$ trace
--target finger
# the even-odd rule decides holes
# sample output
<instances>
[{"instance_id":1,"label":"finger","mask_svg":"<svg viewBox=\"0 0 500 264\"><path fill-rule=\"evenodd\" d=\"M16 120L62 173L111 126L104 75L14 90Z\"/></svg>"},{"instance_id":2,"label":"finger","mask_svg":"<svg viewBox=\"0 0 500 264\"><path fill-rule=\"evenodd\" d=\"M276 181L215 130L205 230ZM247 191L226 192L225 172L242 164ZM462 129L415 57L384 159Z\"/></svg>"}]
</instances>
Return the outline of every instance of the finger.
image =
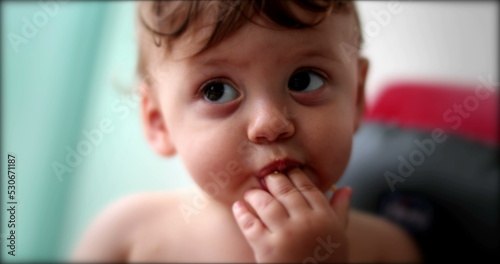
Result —
<instances>
[{"instance_id":1,"label":"finger","mask_svg":"<svg viewBox=\"0 0 500 264\"><path fill-rule=\"evenodd\" d=\"M298 168L294 168L288 172L288 175L295 187L300 192L311 208L323 208L328 207L328 204L323 193L319 190L309 178L302 170Z\"/></svg>"},{"instance_id":2,"label":"finger","mask_svg":"<svg viewBox=\"0 0 500 264\"><path fill-rule=\"evenodd\" d=\"M290 216L294 213L298 213L303 214L304 210L309 209L310 211L310 206L300 192L294 185L287 176L281 173L278 173L269 175L265 178L268 188L271 194L281 203Z\"/></svg>"},{"instance_id":3,"label":"finger","mask_svg":"<svg viewBox=\"0 0 500 264\"><path fill-rule=\"evenodd\" d=\"M232 208L233 214L240 229L244 235L250 243L256 242L257 240L265 235L269 232L259 218L252 214L242 201L238 201L234 203Z\"/></svg>"},{"instance_id":4,"label":"finger","mask_svg":"<svg viewBox=\"0 0 500 264\"><path fill-rule=\"evenodd\" d=\"M269 193L265 191L259 189L255 189L249 191L245 193L244 198L248 203L254 210L256 212L257 216L263 223L271 232L282 225L285 220L289 218L289 216L282 204Z\"/></svg>"},{"instance_id":5,"label":"finger","mask_svg":"<svg viewBox=\"0 0 500 264\"><path fill-rule=\"evenodd\" d=\"M335 191L334 195L333 196L330 201L330 206L337 215L339 220L342 225L343 228L346 229L348 224L348 220L350 208L352 193L352 189L349 187L344 187Z\"/></svg>"}]
</instances>

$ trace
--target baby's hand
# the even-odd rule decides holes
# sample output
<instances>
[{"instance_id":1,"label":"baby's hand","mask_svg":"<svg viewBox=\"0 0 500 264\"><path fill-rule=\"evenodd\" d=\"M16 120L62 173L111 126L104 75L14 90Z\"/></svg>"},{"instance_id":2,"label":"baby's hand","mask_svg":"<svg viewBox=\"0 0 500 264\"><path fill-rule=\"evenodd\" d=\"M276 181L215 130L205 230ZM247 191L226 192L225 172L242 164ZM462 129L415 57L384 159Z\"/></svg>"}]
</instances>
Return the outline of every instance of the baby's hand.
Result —
<instances>
[{"instance_id":1,"label":"baby's hand","mask_svg":"<svg viewBox=\"0 0 500 264\"><path fill-rule=\"evenodd\" d=\"M257 214L255 216L242 202L238 201L233 205L233 213L240 228L253 250L257 262L306 263L335 262L347 262L348 246L345 232L350 204L351 188L342 188L337 190L329 203L323 194L299 168L290 171L287 176L280 173L267 176L266 181L270 193L259 189L254 189L247 192L244 198Z\"/></svg>"}]
</instances>

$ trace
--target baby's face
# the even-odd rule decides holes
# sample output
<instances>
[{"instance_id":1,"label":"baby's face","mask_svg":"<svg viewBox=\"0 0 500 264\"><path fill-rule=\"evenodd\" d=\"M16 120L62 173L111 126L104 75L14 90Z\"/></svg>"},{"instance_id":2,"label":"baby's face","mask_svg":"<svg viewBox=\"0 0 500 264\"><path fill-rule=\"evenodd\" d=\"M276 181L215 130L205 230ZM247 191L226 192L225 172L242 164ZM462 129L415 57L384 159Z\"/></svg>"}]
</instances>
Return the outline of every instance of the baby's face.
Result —
<instances>
[{"instance_id":1,"label":"baby's face","mask_svg":"<svg viewBox=\"0 0 500 264\"><path fill-rule=\"evenodd\" d=\"M271 29L247 23L233 35L216 46L196 56L178 60L168 59L163 62L157 79L159 84L148 107L143 104L145 123L151 143L163 154L177 153L195 182L209 195L228 204L241 199L246 191L252 188L265 188L262 178L275 170L285 172L292 167L300 167L321 191L325 191L340 178L349 160L353 135L358 125L363 106L363 84L367 64L356 57L346 62L340 43L355 45L353 41L355 20L348 15L333 15L313 29L294 30L286 29ZM189 42L173 46L181 54L184 46L188 50Z\"/></svg>"}]
</instances>

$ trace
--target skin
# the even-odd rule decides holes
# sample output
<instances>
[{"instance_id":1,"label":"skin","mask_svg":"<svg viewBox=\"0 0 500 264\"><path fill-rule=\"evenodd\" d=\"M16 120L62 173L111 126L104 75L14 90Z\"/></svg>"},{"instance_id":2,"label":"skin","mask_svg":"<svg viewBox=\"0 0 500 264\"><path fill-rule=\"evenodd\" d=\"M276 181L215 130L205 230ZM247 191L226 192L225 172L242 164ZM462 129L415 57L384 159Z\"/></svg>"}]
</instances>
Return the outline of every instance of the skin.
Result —
<instances>
[{"instance_id":1,"label":"skin","mask_svg":"<svg viewBox=\"0 0 500 264\"><path fill-rule=\"evenodd\" d=\"M339 43L352 43L356 22L352 15L329 16L314 28L305 30L273 29L247 23L233 35L216 46L196 56L188 56L199 46L195 37L181 39L167 59L152 61L158 68L154 74L155 83L143 86L142 115L146 135L152 147L163 156L179 155L196 185L194 189L165 193L142 194L129 197L112 205L94 222L74 252L73 259L82 261L245 262L304 262L415 261L419 259L416 247L403 231L381 219L349 210L352 189L340 188L329 201L323 193L341 177L349 159L353 135L359 125L364 105L363 93L368 64L363 58L346 61ZM263 167L278 159L292 159L300 163L300 167L265 177L266 191L257 176ZM227 101L212 103L204 97L204 83L214 81L226 84ZM293 91L288 86L289 78L303 72L314 81L307 91Z\"/></svg>"}]
</instances>

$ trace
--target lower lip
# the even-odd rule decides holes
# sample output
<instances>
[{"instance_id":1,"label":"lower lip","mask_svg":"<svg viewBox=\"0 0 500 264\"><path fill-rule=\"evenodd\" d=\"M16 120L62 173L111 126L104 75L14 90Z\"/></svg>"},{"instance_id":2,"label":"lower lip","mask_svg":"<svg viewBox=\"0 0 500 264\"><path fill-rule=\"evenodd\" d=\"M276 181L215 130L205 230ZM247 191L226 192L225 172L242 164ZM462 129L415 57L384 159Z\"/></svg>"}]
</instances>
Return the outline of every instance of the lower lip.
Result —
<instances>
[{"instance_id":1,"label":"lower lip","mask_svg":"<svg viewBox=\"0 0 500 264\"><path fill-rule=\"evenodd\" d=\"M262 187L265 191L269 192L269 190L265 181L265 177L270 174L274 173L276 171L280 171L278 172L284 173L291 169L298 167L301 167L301 164L295 161L287 159L283 160L280 160L265 168L261 170L258 176L259 181Z\"/></svg>"},{"instance_id":2,"label":"lower lip","mask_svg":"<svg viewBox=\"0 0 500 264\"><path fill-rule=\"evenodd\" d=\"M273 172L278 171L282 173L287 171L293 168L302 166L301 165L301 164L297 162L292 160L287 159L285 160L281 160L277 161L266 167L261 170L258 175L259 178L263 178L270 174L275 173Z\"/></svg>"},{"instance_id":3,"label":"lower lip","mask_svg":"<svg viewBox=\"0 0 500 264\"><path fill-rule=\"evenodd\" d=\"M267 185L264 178L259 178L259 181L264 191L269 192L269 188L268 190Z\"/></svg>"}]
</instances>

